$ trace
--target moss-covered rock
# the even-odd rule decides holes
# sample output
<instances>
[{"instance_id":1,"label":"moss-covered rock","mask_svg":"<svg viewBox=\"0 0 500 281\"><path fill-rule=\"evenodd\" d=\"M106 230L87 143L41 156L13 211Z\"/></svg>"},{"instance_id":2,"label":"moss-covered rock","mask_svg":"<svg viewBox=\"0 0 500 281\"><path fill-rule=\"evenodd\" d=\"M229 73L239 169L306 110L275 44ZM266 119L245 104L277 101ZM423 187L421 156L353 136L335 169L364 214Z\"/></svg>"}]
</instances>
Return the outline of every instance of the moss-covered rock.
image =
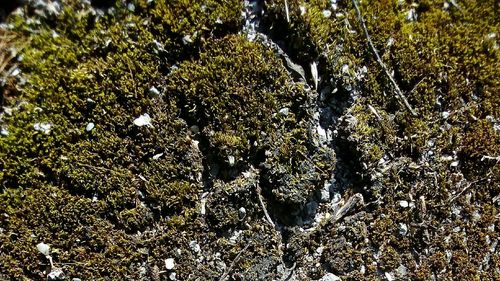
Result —
<instances>
[{"instance_id":1,"label":"moss-covered rock","mask_svg":"<svg viewBox=\"0 0 500 281\"><path fill-rule=\"evenodd\" d=\"M459 278L495 280L498 276L500 259L497 255L500 131L498 20L494 1L445 2L441 1L357 1L369 35L384 64L376 60L353 2L282 0L266 1L260 27L285 53L287 59L305 69L307 82L315 88L294 80L268 38L250 42L241 32L244 22L242 1L116 1L95 9L87 0L31 4L10 16L4 28L17 35L25 46L16 58L21 75L10 75L0 89L9 93L0 116L0 279L43 279L51 269L48 259L35 250L39 242L50 244L52 261L70 278L160 280L197 280L224 278L232 280L317 279L331 272L347 280L394 278L421 280ZM407 110L387 73L393 77L417 115ZM341 208L350 196L365 199L346 211ZM166 258L175 260L174 270L165 268ZM318 65L318 82L310 70L312 65Z\"/></svg>"}]
</instances>

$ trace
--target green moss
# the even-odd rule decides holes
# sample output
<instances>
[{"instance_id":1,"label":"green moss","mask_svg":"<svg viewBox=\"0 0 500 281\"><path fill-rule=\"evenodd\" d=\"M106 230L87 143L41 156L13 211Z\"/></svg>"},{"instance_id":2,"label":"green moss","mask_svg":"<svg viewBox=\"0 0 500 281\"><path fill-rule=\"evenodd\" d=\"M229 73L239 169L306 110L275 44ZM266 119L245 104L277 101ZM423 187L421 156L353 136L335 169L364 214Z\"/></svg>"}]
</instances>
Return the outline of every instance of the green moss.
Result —
<instances>
[{"instance_id":1,"label":"green moss","mask_svg":"<svg viewBox=\"0 0 500 281\"><path fill-rule=\"evenodd\" d=\"M221 27L220 35L237 28L241 22L240 3L235 1L228 6L210 2L206 7L196 6L184 9L189 3L177 3L148 5L144 2L136 3L136 13L132 14L121 4L117 4L114 15L94 16L87 5L68 1L57 19L41 19L40 23L28 23L16 15L11 20L17 30L29 37L29 45L22 52L23 60L19 67L27 74L28 83L21 90L19 99L24 103L17 107L12 102L13 114L3 116L2 125L9 131L9 135L0 137L0 180L3 184L1 210L8 219L1 221L2 263L8 267L2 273L16 279L25 276L35 279L42 278L42 267L36 266L45 259L36 253L36 244L42 241L51 244L59 253L53 256L56 264L61 263L66 274L74 277L119 279L125 276L140 280L140 266L144 260L143 247L160 248L164 245L144 245L134 234L148 230L160 222L164 222L163 230L173 235L192 218L202 185L200 179L202 168L201 156L189 136L188 126L181 118L176 99L170 93L166 99L149 97L150 86L162 87L158 83L168 67L194 55L203 40L213 36L209 31ZM152 126L137 127L133 124L133 120L146 112L152 117ZM181 10L197 21L180 23L166 18L178 15ZM34 129L37 123L51 124L50 131L45 133ZM181 37L191 34L194 42L184 46ZM96 125L91 131L85 130L90 121ZM223 24L215 23L219 16Z\"/></svg>"},{"instance_id":2,"label":"green moss","mask_svg":"<svg viewBox=\"0 0 500 281\"><path fill-rule=\"evenodd\" d=\"M233 271L247 274L233 277L254 280L271 278L262 274L273 271L281 261L282 249L275 231L262 223L263 212L256 195L256 180L246 176L254 167L269 210L277 222L294 225L289 212L302 207L325 182L331 180L336 162L334 150L314 143L317 136L312 110L315 106L315 93L292 81L276 54L265 46L236 35L242 24L242 1L139 1L117 2L109 13L95 14L84 2L67 0L60 14L28 22L21 14L10 17L14 31L28 39L19 65L28 82L20 88L17 100L6 100L13 114L3 114L1 122L10 135L0 137L0 213L0 264L7 279L43 279L45 257L36 252L36 244L43 241L52 245L54 261L70 276L94 279L149 279L143 268L162 266L164 259L176 256L178 279L217 278L223 274L215 261L199 262L200 256L188 244L197 240L208 259L217 251L227 266L246 248ZM491 197L498 195L499 163L482 156L498 157L500 150L499 136L492 123L500 114L499 83L499 51L496 37L491 35L499 29L493 1L469 1L444 10L442 1L419 1L416 7L401 1L363 1L361 9L373 41L386 65L418 114L413 117L395 96L393 87L368 46L352 3L340 2L335 10L327 0L301 1L289 1L290 23L286 19L284 1L268 1L262 25L276 41L288 42L282 47L293 60L305 66L317 60L322 84L338 91L326 94L325 104L341 110L349 94L357 93L339 127L339 141L355 153L350 154L367 186L354 186L352 192L362 192L367 205L361 208L371 216L361 217L358 225L345 218L347 227L340 229L328 222L308 237L294 236L287 251L301 264L301 257L313 253L318 245L327 245L321 258L324 268L307 272L317 280L327 269L353 279L377 277L380 271L391 271L403 263L412 270L411 278L425 280L444 269L456 276L492 278L499 259L492 255L489 270L479 271L489 245L499 235L490 229L498 215ZM153 125L138 127L132 122L145 112L151 116ZM207 216L200 216L200 195L209 189L206 201ZM34 129L38 123L51 124L50 133ZM410 229L405 238L397 233L402 222ZM236 242L228 240L237 228L244 231ZM415 7L417 21L406 20L407 12ZM400 210L397 199L416 204ZM148 93L153 85L161 92L156 97ZM382 251L378 264L375 260L373 248ZM418 263L408 252L419 250ZM450 233L457 225L468 232ZM445 262L447 250L452 252L451 263ZM238 212L243 206L247 213L243 219ZM91 131L85 130L90 121L96 125ZM366 265L365 275L361 277L360 265ZM460 210L461 215L450 214L450 210Z\"/></svg>"}]
</instances>

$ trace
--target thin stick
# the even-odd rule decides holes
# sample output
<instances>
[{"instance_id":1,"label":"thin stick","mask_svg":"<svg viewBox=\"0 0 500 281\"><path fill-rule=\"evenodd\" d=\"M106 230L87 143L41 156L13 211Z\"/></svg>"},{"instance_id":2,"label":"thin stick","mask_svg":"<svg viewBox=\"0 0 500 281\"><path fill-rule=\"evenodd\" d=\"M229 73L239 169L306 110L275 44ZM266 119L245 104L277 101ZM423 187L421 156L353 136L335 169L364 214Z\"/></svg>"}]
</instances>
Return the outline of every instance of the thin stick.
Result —
<instances>
[{"instance_id":1,"label":"thin stick","mask_svg":"<svg viewBox=\"0 0 500 281\"><path fill-rule=\"evenodd\" d=\"M394 86L396 93L402 100L407 109L410 111L413 116L417 116L416 112L411 106L404 95L400 89L398 85L388 70L386 66L382 60L379 54L372 41L367 29L366 24L360 10L358 5L357 0L352 0L354 5L360 22L369 45L376 58L377 61L384 71L386 75Z\"/></svg>"},{"instance_id":2,"label":"thin stick","mask_svg":"<svg viewBox=\"0 0 500 281\"><path fill-rule=\"evenodd\" d=\"M251 244L252 243L248 243L237 255L233 260L230 265L228 269L224 273L221 277L220 280L222 281L226 280L229 274L235 265L236 263L240 258L242 253L246 251Z\"/></svg>"},{"instance_id":3,"label":"thin stick","mask_svg":"<svg viewBox=\"0 0 500 281\"><path fill-rule=\"evenodd\" d=\"M108 168L86 164L79 162L74 162L78 165L84 167L93 169L98 170L114 173L115 173L122 176L128 176L124 173L122 173Z\"/></svg>"},{"instance_id":4,"label":"thin stick","mask_svg":"<svg viewBox=\"0 0 500 281\"><path fill-rule=\"evenodd\" d=\"M285 0L285 10L286 14L287 22L290 23L289 12L289 10L287 0Z\"/></svg>"},{"instance_id":5,"label":"thin stick","mask_svg":"<svg viewBox=\"0 0 500 281\"><path fill-rule=\"evenodd\" d=\"M472 185L485 180L488 178L482 178L475 181L473 181L469 183L458 193L454 196L448 200L448 204L454 201L462 195L465 191L469 189Z\"/></svg>"},{"instance_id":6,"label":"thin stick","mask_svg":"<svg viewBox=\"0 0 500 281\"><path fill-rule=\"evenodd\" d=\"M268 213L264 203L263 200L261 193L261 189L257 182L256 185L256 189L259 201L264 213L266 218L268 222L273 228L274 230L275 226L275 225L272 220Z\"/></svg>"}]
</instances>

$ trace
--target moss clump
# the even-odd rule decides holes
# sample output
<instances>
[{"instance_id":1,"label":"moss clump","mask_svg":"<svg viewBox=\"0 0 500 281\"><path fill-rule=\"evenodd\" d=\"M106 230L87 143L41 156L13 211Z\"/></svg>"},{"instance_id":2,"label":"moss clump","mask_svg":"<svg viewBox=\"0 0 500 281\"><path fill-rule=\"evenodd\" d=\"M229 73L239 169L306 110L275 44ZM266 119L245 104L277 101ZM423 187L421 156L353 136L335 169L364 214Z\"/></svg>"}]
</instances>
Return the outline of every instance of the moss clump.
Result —
<instances>
[{"instance_id":1,"label":"moss clump","mask_svg":"<svg viewBox=\"0 0 500 281\"><path fill-rule=\"evenodd\" d=\"M335 159L332 152L322 151L310 141L310 132L313 128L312 115L307 109L311 104L311 94L300 85L292 82L281 63L274 53L258 43L248 42L240 36L232 36L225 39L207 43L202 51L198 60L181 64L168 78L165 83L170 94L175 96L183 106L181 114L189 124L199 127L201 141L210 161L209 165L218 165L220 169L219 177L229 179L234 176L230 169L241 170L263 162L265 187L271 191L275 199L282 203L293 204L303 204L308 196L332 173Z\"/></svg>"},{"instance_id":2,"label":"moss clump","mask_svg":"<svg viewBox=\"0 0 500 281\"><path fill-rule=\"evenodd\" d=\"M228 161L228 157L232 156L236 159L235 164L242 163L257 163L256 154L270 140L277 137L275 132L281 125L276 115L281 108L293 106L307 98L306 92L292 84L280 62L273 53L259 44L248 42L240 36L233 36L226 39L207 43L202 51L198 60L181 64L178 70L173 72L166 81L170 99L173 94L183 105L181 113L190 125L197 125L201 133L207 140L215 161L223 163Z\"/></svg>"}]
</instances>

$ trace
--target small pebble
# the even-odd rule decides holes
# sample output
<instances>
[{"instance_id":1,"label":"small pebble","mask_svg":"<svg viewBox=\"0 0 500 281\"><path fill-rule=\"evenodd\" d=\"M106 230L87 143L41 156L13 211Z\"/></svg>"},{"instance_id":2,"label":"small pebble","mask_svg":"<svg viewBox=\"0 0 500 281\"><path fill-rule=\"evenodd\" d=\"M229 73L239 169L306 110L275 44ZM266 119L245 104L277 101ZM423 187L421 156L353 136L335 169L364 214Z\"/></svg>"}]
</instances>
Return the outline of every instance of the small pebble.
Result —
<instances>
[{"instance_id":1,"label":"small pebble","mask_svg":"<svg viewBox=\"0 0 500 281\"><path fill-rule=\"evenodd\" d=\"M301 16L305 15L307 11L306 9L307 8L303 6L299 6L300 14Z\"/></svg>"},{"instance_id":2,"label":"small pebble","mask_svg":"<svg viewBox=\"0 0 500 281\"><path fill-rule=\"evenodd\" d=\"M50 280L65 280L66 277L62 269L58 268L53 268L53 270L47 275L47 279Z\"/></svg>"},{"instance_id":3,"label":"small pebble","mask_svg":"<svg viewBox=\"0 0 500 281\"><path fill-rule=\"evenodd\" d=\"M182 40L183 44L186 45L193 43L193 40L192 40L190 35L187 35L183 37Z\"/></svg>"},{"instance_id":4,"label":"small pebble","mask_svg":"<svg viewBox=\"0 0 500 281\"><path fill-rule=\"evenodd\" d=\"M406 201L404 200L400 200L402 201L399 201L399 205L403 208L407 208L409 205L410 204Z\"/></svg>"},{"instance_id":5,"label":"small pebble","mask_svg":"<svg viewBox=\"0 0 500 281\"><path fill-rule=\"evenodd\" d=\"M189 129L192 133L196 134L200 132L199 126L195 125L192 125Z\"/></svg>"},{"instance_id":6,"label":"small pebble","mask_svg":"<svg viewBox=\"0 0 500 281\"><path fill-rule=\"evenodd\" d=\"M411 9L407 12L406 20L411 21L416 21L418 17L416 10L413 8Z\"/></svg>"},{"instance_id":7,"label":"small pebble","mask_svg":"<svg viewBox=\"0 0 500 281\"><path fill-rule=\"evenodd\" d=\"M160 95L160 93L158 89L156 87L152 86L149 90L150 91L148 91L150 95L156 97Z\"/></svg>"},{"instance_id":8,"label":"small pebble","mask_svg":"<svg viewBox=\"0 0 500 281\"><path fill-rule=\"evenodd\" d=\"M323 10L323 11L322 13L325 18L329 18L331 16L332 12L329 10Z\"/></svg>"},{"instance_id":9,"label":"small pebble","mask_svg":"<svg viewBox=\"0 0 500 281\"><path fill-rule=\"evenodd\" d=\"M189 245L192 250L196 253L200 252L201 250L200 246L199 245L196 240L194 240L190 242Z\"/></svg>"},{"instance_id":10,"label":"small pebble","mask_svg":"<svg viewBox=\"0 0 500 281\"><path fill-rule=\"evenodd\" d=\"M408 268L401 264L396 270L396 273L398 277L403 278L408 274Z\"/></svg>"},{"instance_id":11,"label":"small pebble","mask_svg":"<svg viewBox=\"0 0 500 281\"><path fill-rule=\"evenodd\" d=\"M235 157L233 156L228 156L228 162L230 167L234 166L235 164Z\"/></svg>"},{"instance_id":12,"label":"small pebble","mask_svg":"<svg viewBox=\"0 0 500 281\"><path fill-rule=\"evenodd\" d=\"M175 262L173 258L169 258L165 260L165 268L168 270L172 270L175 266Z\"/></svg>"},{"instance_id":13,"label":"small pebble","mask_svg":"<svg viewBox=\"0 0 500 281\"><path fill-rule=\"evenodd\" d=\"M317 248L316 251L315 251L318 256L321 256L322 252L323 254L324 248L325 247L321 246Z\"/></svg>"},{"instance_id":14,"label":"small pebble","mask_svg":"<svg viewBox=\"0 0 500 281\"><path fill-rule=\"evenodd\" d=\"M169 274L169 279L172 280L176 280L176 274L177 273L173 272Z\"/></svg>"},{"instance_id":15,"label":"small pebble","mask_svg":"<svg viewBox=\"0 0 500 281\"><path fill-rule=\"evenodd\" d=\"M89 132L93 130L95 126L96 125L92 122L89 122L86 126L86 131Z\"/></svg>"},{"instance_id":16,"label":"small pebble","mask_svg":"<svg viewBox=\"0 0 500 281\"><path fill-rule=\"evenodd\" d=\"M330 188L331 184L329 183L325 183L323 187L320 191L320 201L324 203L330 201Z\"/></svg>"},{"instance_id":17,"label":"small pebble","mask_svg":"<svg viewBox=\"0 0 500 281\"><path fill-rule=\"evenodd\" d=\"M279 114L284 115L282 116L287 116L289 113L289 108L285 107L286 108L283 108L279 110Z\"/></svg>"},{"instance_id":18,"label":"small pebble","mask_svg":"<svg viewBox=\"0 0 500 281\"><path fill-rule=\"evenodd\" d=\"M159 159L160 157L164 155L164 153L158 153L160 154L156 154L152 156L152 159L155 160Z\"/></svg>"},{"instance_id":19,"label":"small pebble","mask_svg":"<svg viewBox=\"0 0 500 281\"><path fill-rule=\"evenodd\" d=\"M402 223L400 223L399 226L399 234L403 236L407 236L406 235L408 232L408 228L406 224Z\"/></svg>"},{"instance_id":20,"label":"small pebble","mask_svg":"<svg viewBox=\"0 0 500 281\"><path fill-rule=\"evenodd\" d=\"M238 213L239 219L242 220L245 218L247 213L245 208L244 207L240 207L242 208L239 208Z\"/></svg>"},{"instance_id":21,"label":"small pebble","mask_svg":"<svg viewBox=\"0 0 500 281\"><path fill-rule=\"evenodd\" d=\"M9 135L9 131L7 129L3 128L1 128L0 133L0 135L4 136L8 136Z\"/></svg>"},{"instance_id":22,"label":"small pebble","mask_svg":"<svg viewBox=\"0 0 500 281\"><path fill-rule=\"evenodd\" d=\"M328 273L324 275L319 281L341 281L341 279L337 276L332 273Z\"/></svg>"},{"instance_id":23,"label":"small pebble","mask_svg":"<svg viewBox=\"0 0 500 281\"><path fill-rule=\"evenodd\" d=\"M147 113L140 116L133 121L134 125L141 127L142 126L150 126L151 124L151 117Z\"/></svg>"}]
</instances>

